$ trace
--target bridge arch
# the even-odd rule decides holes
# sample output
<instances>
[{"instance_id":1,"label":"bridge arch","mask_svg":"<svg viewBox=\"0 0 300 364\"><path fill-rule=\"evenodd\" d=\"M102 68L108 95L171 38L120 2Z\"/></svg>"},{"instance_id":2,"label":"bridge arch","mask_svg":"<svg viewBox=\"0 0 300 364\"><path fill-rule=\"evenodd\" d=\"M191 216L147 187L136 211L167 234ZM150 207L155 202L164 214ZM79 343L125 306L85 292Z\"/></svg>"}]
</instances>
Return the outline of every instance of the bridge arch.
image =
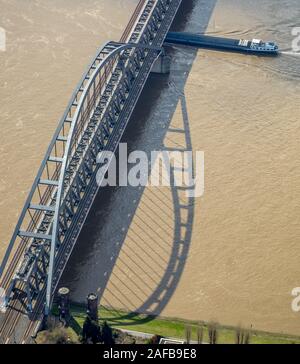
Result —
<instances>
[{"instance_id":1,"label":"bridge arch","mask_svg":"<svg viewBox=\"0 0 300 364\"><path fill-rule=\"evenodd\" d=\"M72 251L90 208L97 192L95 154L102 148L113 150L117 147L154 63L156 59L182 0L140 0L134 13L119 43L113 42L106 43L98 52L74 92L70 102L59 124L43 160L17 224L0 268L0 285L6 292L5 304L3 308L7 310L1 323L0 336L8 342L17 326L22 322L23 327L19 341L26 342L37 330L52 302L52 295ZM25 306L29 315L23 316Z\"/></svg>"},{"instance_id":2,"label":"bridge arch","mask_svg":"<svg viewBox=\"0 0 300 364\"><path fill-rule=\"evenodd\" d=\"M157 57L162 48L132 43L126 43L108 42L101 47L76 88L65 111L45 156L25 204L2 263L0 270L0 275L4 274L1 286L6 290L7 304L16 287L26 292L29 312L32 308L34 296L39 292L41 283L47 277L46 309L50 307L53 285L57 284L58 278L53 280L54 270L61 271L61 267L56 266L56 254L62 255L60 247L66 239L73 239L67 232L74 218L79 227L83 224L77 215L83 195L96 168L96 158L99 151L106 149L114 151L118 144L119 135L115 135L117 130L120 134L123 129L115 128L120 114L130 93L143 62L149 52ZM14 255L8 270L4 271L13 251ZM72 250L71 246L62 250L64 254L69 255ZM19 261L23 254L24 258L18 267ZM126 116L128 121L130 113Z\"/></svg>"}]
</instances>

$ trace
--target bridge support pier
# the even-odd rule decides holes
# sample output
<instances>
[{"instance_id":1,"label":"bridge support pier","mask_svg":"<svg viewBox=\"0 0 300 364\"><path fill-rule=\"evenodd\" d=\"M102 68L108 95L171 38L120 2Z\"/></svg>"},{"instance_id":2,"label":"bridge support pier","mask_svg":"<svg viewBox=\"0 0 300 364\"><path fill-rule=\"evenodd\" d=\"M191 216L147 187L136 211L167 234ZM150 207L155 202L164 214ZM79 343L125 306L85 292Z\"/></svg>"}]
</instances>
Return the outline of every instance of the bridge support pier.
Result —
<instances>
[{"instance_id":1,"label":"bridge support pier","mask_svg":"<svg viewBox=\"0 0 300 364\"><path fill-rule=\"evenodd\" d=\"M92 320L97 321L98 321L98 297L96 294L92 293L88 295L87 300L87 313Z\"/></svg>"},{"instance_id":2,"label":"bridge support pier","mask_svg":"<svg viewBox=\"0 0 300 364\"><path fill-rule=\"evenodd\" d=\"M61 287L58 292L59 304L59 314L61 319L67 320L69 316L70 312L70 298L69 300L70 293L69 289L65 287Z\"/></svg>"},{"instance_id":3,"label":"bridge support pier","mask_svg":"<svg viewBox=\"0 0 300 364\"><path fill-rule=\"evenodd\" d=\"M151 73L160 74L168 74L170 73L171 61L171 57L166 55L164 52L162 53L161 53L154 64L152 68Z\"/></svg>"}]
</instances>

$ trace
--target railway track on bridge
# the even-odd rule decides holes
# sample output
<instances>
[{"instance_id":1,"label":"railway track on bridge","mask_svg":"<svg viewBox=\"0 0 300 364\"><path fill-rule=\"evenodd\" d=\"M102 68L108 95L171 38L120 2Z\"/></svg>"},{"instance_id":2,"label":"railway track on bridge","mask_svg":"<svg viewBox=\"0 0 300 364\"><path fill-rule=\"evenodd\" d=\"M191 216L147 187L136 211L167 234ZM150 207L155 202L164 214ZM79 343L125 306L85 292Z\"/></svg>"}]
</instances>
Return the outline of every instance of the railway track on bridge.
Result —
<instances>
[{"instance_id":1,"label":"railway track on bridge","mask_svg":"<svg viewBox=\"0 0 300 364\"><path fill-rule=\"evenodd\" d=\"M6 291L6 312L0 315L0 340L4 343L27 343L36 332L51 305L59 280L71 254L99 188L99 178L104 178L98 174L97 156L99 152L116 150L154 63L163 44L166 35L181 3L181 0L140 0L119 42L109 42L100 49L83 77L74 93L46 154L22 212L1 267L1 285Z\"/></svg>"}]
</instances>

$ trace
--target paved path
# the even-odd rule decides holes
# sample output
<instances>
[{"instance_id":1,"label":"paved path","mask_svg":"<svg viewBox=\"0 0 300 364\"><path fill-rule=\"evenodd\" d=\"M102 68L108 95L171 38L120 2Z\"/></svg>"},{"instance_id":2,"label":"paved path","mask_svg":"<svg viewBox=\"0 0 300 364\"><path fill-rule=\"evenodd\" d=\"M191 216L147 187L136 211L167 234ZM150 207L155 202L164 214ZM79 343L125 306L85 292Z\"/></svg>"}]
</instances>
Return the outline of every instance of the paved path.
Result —
<instances>
[{"instance_id":1,"label":"paved path","mask_svg":"<svg viewBox=\"0 0 300 364\"><path fill-rule=\"evenodd\" d=\"M129 335L137 337L144 339L150 339L155 335L153 334L147 333L130 330L117 328L120 330L120 331ZM172 338L165 337L165 339L168 339L178 341L185 341L184 339ZM192 341L189 343L194 344L198 344L198 342L196 341ZM207 343L202 343L205 344Z\"/></svg>"}]
</instances>

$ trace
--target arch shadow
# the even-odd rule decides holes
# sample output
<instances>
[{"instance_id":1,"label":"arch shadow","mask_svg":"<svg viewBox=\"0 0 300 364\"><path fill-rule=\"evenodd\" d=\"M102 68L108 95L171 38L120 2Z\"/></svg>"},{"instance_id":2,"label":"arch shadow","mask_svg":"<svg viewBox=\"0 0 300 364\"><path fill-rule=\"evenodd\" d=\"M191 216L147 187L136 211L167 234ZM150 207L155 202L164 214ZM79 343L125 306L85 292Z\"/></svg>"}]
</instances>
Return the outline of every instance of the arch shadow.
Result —
<instances>
[{"instance_id":1,"label":"arch shadow","mask_svg":"<svg viewBox=\"0 0 300 364\"><path fill-rule=\"evenodd\" d=\"M60 282L60 286L65 285L71 289L72 301L83 302L90 291L98 292L101 304L111 309L112 313L118 308L131 312L120 317L119 310L114 321L116 325L121 321L129 319L128 325L145 323L161 313L171 299L181 278L189 252L194 221L194 197L186 197L186 189L173 186L169 192L157 191L145 201L144 196L149 189L129 187L105 187L99 191L71 257ZM148 80L122 140L128 143L128 154L135 150L144 150L150 158L151 151L171 149L164 143L169 139L173 144L172 151L192 150L188 111L184 89L198 51L191 48L182 50L174 47L166 49L172 59L171 72L170 76L151 75ZM205 32L216 4L217 0L194 0L183 3L172 26L172 30ZM182 125L179 129L172 126L172 119L178 108L182 116ZM152 253L143 247L150 244ZM135 315L138 313L147 314L142 317ZM131 245L124 243L130 238ZM174 138L168 138L171 132ZM143 211L142 218L138 212ZM195 19L200 13L200 18Z\"/></svg>"}]
</instances>

